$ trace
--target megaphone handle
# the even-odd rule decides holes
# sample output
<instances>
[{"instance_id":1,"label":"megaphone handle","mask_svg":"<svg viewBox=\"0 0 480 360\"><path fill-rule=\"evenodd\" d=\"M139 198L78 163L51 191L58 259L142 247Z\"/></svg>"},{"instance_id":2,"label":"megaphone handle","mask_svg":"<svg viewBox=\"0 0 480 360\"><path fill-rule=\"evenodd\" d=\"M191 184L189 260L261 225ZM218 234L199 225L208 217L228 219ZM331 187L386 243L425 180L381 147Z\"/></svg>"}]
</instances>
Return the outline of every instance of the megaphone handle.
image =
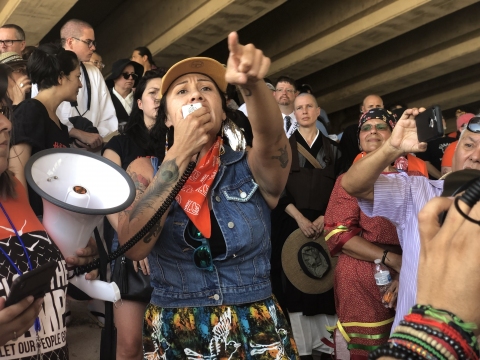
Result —
<instances>
[{"instance_id":1,"label":"megaphone handle","mask_svg":"<svg viewBox=\"0 0 480 360\"><path fill-rule=\"evenodd\" d=\"M114 252L108 256L108 263L124 254L136 244L152 229L155 224L157 224L173 202L193 171L196 165L196 160L190 162L182 176L177 183L160 207L148 222L129 240L122 246L121 246ZM100 260L98 259L88 264L75 268L73 273L76 275L80 275L91 271L98 268L100 265Z\"/></svg>"}]
</instances>

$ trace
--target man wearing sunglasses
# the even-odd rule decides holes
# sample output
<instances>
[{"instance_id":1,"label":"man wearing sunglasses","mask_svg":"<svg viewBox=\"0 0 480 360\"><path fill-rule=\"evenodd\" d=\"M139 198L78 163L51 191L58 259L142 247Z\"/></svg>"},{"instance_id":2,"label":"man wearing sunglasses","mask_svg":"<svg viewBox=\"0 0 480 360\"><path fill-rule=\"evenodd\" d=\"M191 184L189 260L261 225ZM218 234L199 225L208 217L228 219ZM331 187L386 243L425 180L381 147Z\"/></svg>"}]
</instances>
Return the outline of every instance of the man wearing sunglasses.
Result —
<instances>
[{"instance_id":1,"label":"man wearing sunglasses","mask_svg":"<svg viewBox=\"0 0 480 360\"><path fill-rule=\"evenodd\" d=\"M74 19L66 22L60 30L62 45L66 50L74 51L80 61L81 73L80 79L82 84L77 96L77 101L72 103L66 102L61 103L56 112L61 122L68 127L70 137L74 139L73 146L82 148L99 154L103 144L103 138L118 129L118 122L110 95L102 75L98 68L88 62L96 48L95 35L91 25L81 20ZM87 127L80 127L79 124L86 124L85 117L94 125ZM32 97L36 96L37 90L35 85L32 89ZM77 123L78 129L74 126L73 122Z\"/></svg>"},{"instance_id":2,"label":"man wearing sunglasses","mask_svg":"<svg viewBox=\"0 0 480 360\"><path fill-rule=\"evenodd\" d=\"M356 162L352 166L342 179L342 185L349 194L358 198L359 204L363 212L369 216L382 216L388 219L396 226L403 253L396 315L392 329L394 329L416 302L417 282L417 272L420 250L420 239L418 229L418 213L431 198L442 195L443 187L443 180L430 180L422 176L409 176L405 173L394 173L382 174L383 169L400 156L410 152L422 152L426 150L427 144L418 141L415 117L419 114L419 109L407 109L397 123L390 138L376 151ZM473 169L480 170L480 117L474 117L469 122L466 128L462 133L454 155L452 170Z\"/></svg>"},{"instance_id":3,"label":"man wearing sunglasses","mask_svg":"<svg viewBox=\"0 0 480 360\"><path fill-rule=\"evenodd\" d=\"M119 123L127 122L129 115L131 114L134 100L134 93L133 89L137 86L139 80L145 71L143 65L128 59L121 59L113 62L111 74L106 80L107 87L109 88L110 93L117 117Z\"/></svg>"}]
</instances>

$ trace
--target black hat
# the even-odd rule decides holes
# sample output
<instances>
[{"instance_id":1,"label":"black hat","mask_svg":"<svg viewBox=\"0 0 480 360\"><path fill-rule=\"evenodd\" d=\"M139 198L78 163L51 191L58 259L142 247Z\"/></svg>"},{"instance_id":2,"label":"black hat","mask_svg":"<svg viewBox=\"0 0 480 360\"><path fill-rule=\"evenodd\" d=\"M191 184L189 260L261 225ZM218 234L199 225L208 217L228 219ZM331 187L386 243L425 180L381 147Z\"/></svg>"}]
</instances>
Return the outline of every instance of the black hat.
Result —
<instances>
[{"instance_id":1,"label":"black hat","mask_svg":"<svg viewBox=\"0 0 480 360\"><path fill-rule=\"evenodd\" d=\"M134 72L137 76L137 79L135 80L134 87L136 87L140 79L143 75L144 69L143 65L129 59L121 59L114 62L112 66L112 70L110 76L107 77L106 82L108 88L113 88L114 84L114 80L118 78L122 73L125 68L129 65L132 65L134 68Z\"/></svg>"}]
</instances>

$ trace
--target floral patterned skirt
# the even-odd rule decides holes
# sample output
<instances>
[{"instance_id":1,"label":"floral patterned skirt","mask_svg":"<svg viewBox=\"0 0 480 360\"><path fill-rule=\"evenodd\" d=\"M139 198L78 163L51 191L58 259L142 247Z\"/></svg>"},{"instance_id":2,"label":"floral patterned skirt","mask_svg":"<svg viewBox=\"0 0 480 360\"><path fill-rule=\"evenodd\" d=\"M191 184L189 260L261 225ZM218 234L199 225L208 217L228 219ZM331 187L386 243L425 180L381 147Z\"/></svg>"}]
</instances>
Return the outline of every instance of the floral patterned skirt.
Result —
<instances>
[{"instance_id":1,"label":"floral patterned skirt","mask_svg":"<svg viewBox=\"0 0 480 360\"><path fill-rule=\"evenodd\" d=\"M276 300L273 296L268 299L252 303L239 305L204 307L174 308L162 308L149 303L147 307L144 320L143 335L144 358L149 360L166 359L292 359L299 359L297 350L290 327Z\"/></svg>"}]
</instances>

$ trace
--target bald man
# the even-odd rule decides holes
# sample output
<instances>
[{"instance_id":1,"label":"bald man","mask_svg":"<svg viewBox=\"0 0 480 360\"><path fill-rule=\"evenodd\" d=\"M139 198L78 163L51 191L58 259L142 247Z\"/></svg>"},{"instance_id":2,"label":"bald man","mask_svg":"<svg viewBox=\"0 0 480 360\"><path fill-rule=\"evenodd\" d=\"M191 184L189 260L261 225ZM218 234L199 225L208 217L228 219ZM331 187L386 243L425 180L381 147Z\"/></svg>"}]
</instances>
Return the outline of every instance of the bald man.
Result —
<instances>
[{"instance_id":1,"label":"bald man","mask_svg":"<svg viewBox=\"0 0 480 360\"><path fill-rule=\"evenodd\" d=\"M383 100L380 96L373 94L366 96L360 108L360 112L363 113L371 109L376 108L384 108Z\"/></svg>"}]
</instances>

